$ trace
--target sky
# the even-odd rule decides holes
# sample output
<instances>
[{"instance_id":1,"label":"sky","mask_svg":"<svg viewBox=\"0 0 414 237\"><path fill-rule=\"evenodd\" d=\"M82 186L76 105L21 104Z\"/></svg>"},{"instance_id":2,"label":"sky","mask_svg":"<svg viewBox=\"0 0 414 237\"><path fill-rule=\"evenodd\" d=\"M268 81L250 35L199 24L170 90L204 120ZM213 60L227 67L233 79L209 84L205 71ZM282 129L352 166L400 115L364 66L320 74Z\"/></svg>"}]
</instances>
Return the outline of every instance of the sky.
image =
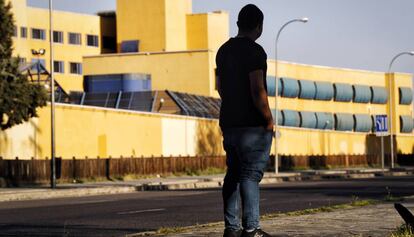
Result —
<instances>
[{"instance_id":1,"label":"sky","mask_svg":"<svg viewBox=\"0 0 414 237\"><path fill-rule=\"evenodd\" d=\"M280 27L286 22L292 19L306 17L311 20L307 23L295 23L288 26L282 33L278 45L278 59L286 61L308 64L377 71L387 71L391 59L397 54L404 51L414 51L414 0L252 0L248 1L242 0L193 0L193 12L197 13L218 10L228 11L230 15L230 36L236 35L237 31L236 21L239 10L248 3L256 4L265 13L264 33L258 41L265 49L269 58L274 58L276 34ZM93 14L103 10L115 10L115 0L54 0L55 9ZM403 56L394 63L393 71L404 72L414 74L414 57ZM47 6L47 0L27 0L30 6Z\"/></svg>"}]
</instances>

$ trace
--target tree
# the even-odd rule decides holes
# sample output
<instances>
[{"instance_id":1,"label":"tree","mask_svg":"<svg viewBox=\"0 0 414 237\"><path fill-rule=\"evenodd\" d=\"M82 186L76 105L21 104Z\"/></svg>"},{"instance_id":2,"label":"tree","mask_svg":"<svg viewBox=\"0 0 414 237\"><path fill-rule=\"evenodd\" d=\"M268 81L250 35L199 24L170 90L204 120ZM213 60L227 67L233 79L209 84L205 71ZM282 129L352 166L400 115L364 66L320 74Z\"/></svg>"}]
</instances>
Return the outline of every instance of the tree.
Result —
<instances>
[{"instance_id":1,"label":"tree","mask_svg":"<svg viewBox=\"0 0 414 237\"><path fill-rule=\"evenodd\" d=\"M14 22L13 15L11 11L11 3L6 4L4 0L0 0L0 129L4 130L28 120L33 117L37 117L37 113L36 109L46 105L48 98L46 89L42 86L38 84L34 84L29 82L28 78L19 71L19 58L12 57L13 47L12 37L14 33Z\"/></svg>"}]
</instances>

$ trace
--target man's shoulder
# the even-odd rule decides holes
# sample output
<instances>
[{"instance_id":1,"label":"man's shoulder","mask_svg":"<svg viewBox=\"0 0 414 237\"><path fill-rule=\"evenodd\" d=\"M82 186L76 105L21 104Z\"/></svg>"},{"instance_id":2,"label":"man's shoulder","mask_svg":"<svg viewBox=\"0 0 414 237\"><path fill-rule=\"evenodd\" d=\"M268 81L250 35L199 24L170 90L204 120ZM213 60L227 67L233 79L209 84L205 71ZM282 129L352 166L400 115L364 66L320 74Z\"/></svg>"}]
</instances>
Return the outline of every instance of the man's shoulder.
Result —
<instances>
[{"instance_id":1,"label":"man's shoulder","mask_svg":"<svg viewBox=\"0 0 414 237\"><path fill-rule=\"evenodd\" d=\"M265 57L267 57L267 55L263 47L259 44L255 42L253 42L253 47L256 52L263 55Z\"/></svg>"}]
</instances>

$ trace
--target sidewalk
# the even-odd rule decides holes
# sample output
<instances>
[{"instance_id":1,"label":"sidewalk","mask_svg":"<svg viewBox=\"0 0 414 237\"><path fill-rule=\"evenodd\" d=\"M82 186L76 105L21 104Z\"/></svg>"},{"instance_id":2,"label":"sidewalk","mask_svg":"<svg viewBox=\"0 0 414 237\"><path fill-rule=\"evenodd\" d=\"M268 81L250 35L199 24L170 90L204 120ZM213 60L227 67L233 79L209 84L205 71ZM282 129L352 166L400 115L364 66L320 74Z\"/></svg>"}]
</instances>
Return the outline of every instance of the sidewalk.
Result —
<instances>
[{"instance_id":1,"label":"sidewalk","mask_svg":"<svg viewBox=\"0 0 414 237\"><path fill-rule=\"evenodd\" d=\"M356 207L348 209L340 209L330 212L322 212L314 214L293 216L282 214L276 217L267 219L262 221L261 225L264 230L273 236L278 237L298 236L315 237L346 237L350 236L367 237L387 237L401 225L403 221L394 208L392 203L380 204L362 207ZM210 227L193 227L181 233L152 235L149 232L147 236L189 237L221 237L223 232L223 224L217 224ZM403 202L406 207L414 212L414 197L410 197ZM143 236L142 235L129 235L132 236Z\"/></svg>"},{"instance_id":2,"label":"sidewalk","mask_svg":"<svg viewBox=\"0 0 414 237\"><path fill-rule=\"evenodd\" d=\"M46 186L23 188L0 188L0 201L11 201L71 197L78 197L82 196L127 193L139 191L170 190L184 190L195 189L218 188L222 186L224 175L211 175L207 176L190 176L144 179L129 181L119 181L113 182L109 181L94 183L72 184L59 184L57 189L53 190ZM317 180L334 179L354 179L371 178L379 176L405 176L414 175L414 167L405 167L392 170L370 169L348 169L326 170L310 170L294 172L282 172L278 174L270 173L265 173L264 177L261 184L270 184L293 181Z\"/></svg>"}]
</instances>

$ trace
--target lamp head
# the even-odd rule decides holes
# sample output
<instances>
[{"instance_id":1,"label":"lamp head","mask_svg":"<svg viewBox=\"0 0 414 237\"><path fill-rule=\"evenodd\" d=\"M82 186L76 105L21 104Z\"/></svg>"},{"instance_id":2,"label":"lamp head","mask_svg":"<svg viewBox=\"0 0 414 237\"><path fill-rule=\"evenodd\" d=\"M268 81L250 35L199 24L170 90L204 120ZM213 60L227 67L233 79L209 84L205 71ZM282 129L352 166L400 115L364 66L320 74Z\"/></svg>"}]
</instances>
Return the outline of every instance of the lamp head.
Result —
<instances>
[{"instance_id":1,"label":"lamp head","mask_svg":"<svg viewBox=\"0 0 414 237\"><path fill-rule=\"evenodd\" d=\"M410 51L409 54L409 55L414 56L414 51Z\"/></svg>"},{"instance_id":2,"label":"lamp head","mask_svg":"<svg viewBox=\"0 0 414 237\"><path fill-rule=\"evenodd\" d=\"M41 50L40 48L38 52L40 55L44 55L46 52L46 50L42 48Z\"/></svg>"},{"instance_id":3,"label":"lamp head","mask_svg":"<svg viewBox=\"0 0 414 237\"><path fill-rule=\"evenodd\" d=\"M305 17L303 18L301 18L300 21L304 23L307 23L309 20L309 18Z\"/></svg>"},{"instance_id":4,"label":"lamp head","mask_svg":"<svg viewBox=\"0 0 414 237\"><path fill-rule=\"evenodd\" d=\"M32 56L33 55L38 55L38 53L35 49L31 49Z\"/></svg>"}]
</instances>

